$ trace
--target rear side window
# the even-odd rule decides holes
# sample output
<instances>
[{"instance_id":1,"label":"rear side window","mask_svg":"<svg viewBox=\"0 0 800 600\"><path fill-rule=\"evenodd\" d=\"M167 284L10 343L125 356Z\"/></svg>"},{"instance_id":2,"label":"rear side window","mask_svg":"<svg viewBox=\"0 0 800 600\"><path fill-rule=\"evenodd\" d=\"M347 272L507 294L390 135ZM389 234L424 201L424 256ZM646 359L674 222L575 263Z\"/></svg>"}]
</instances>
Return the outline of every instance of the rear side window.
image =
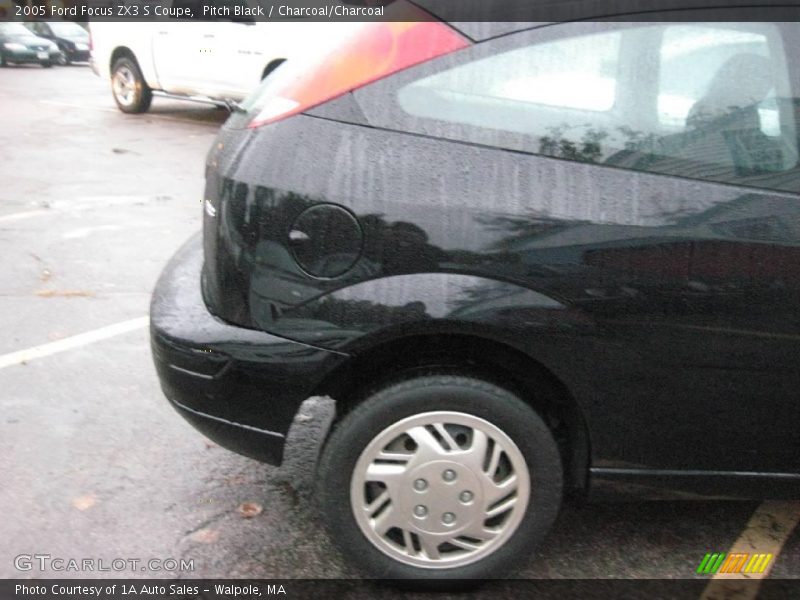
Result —
<instances>
[{"instance_id":1,"label":"rear side window","mask_svg":"<svg viewBox=\"0 0 800 600\"><path fill-rule=\"evenodd\" d=\"M400 89L398 95L400 105L410 114L476 124L482 126L492 123L493 118L512 114L521 104L528 108L538 105L542 108L597 112L606 112L613 109L616 95L618 57L620 52L620 32L576 37L522 48L486 58L415 82ZM508 119L512 131L526 132L525 124ZM448 112L445 107L457 110L455 114ZM481 110L484 106L492 112Z\"/></svg>"},{"instance_id":2,"label":"rear side window","mask_svg":"<svg viewBox=\"0 0 800 600\"><path fill-rule=\"evenodd\" d=\"M788 30L796 35L798 25L761 23L662 23L613 25L575 24L568 26L571 34L496 52L488 51L470 61L401 83L393 92L403 130L565 159L700 179L799 192L797 117L798 100L794 97L784 36Z\"/></svg>"}]
</instances>

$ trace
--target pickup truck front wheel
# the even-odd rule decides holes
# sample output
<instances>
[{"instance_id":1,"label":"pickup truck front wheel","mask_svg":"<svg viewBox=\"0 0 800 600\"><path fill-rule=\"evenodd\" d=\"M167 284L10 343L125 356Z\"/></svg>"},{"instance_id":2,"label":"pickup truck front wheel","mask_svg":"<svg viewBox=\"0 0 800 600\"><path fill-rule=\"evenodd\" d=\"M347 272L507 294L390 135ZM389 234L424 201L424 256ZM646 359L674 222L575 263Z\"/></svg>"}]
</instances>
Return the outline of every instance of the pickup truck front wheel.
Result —
<instances>
[{"instance_id":1,"label":"pickup truck front wheel","mask_svg":"<svg viewBox=\"0 0 800 600\"><path fill-rule=\"evenodd\" d=\"M121 111L134 114L146 112L150 107L152 100L152 91L145 81L137 64L132 58L122 57L115 62L112 68L111 77L112 93L116 103Z\"/></svg>"}]
</instances>

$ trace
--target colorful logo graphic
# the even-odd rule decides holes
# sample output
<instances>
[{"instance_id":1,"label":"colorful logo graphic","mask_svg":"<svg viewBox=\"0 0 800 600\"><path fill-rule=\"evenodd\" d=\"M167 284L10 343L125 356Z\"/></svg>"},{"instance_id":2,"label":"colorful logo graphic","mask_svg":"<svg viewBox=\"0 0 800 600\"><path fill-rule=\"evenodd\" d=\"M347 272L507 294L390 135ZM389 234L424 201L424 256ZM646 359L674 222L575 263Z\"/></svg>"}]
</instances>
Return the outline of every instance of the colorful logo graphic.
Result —
<instances>
[{"instance_id":1,"label":"colorful logo graphic","mask_svg":"<svg viewBox=\"0 0 800 600\"><path fill-rule=\"evenodd\" d=\"M696 573L701 574L734 573L763 573L770 563L773 557L773 554L725 553L706 553L698 567Z\"/></svg>"}]
</instances>

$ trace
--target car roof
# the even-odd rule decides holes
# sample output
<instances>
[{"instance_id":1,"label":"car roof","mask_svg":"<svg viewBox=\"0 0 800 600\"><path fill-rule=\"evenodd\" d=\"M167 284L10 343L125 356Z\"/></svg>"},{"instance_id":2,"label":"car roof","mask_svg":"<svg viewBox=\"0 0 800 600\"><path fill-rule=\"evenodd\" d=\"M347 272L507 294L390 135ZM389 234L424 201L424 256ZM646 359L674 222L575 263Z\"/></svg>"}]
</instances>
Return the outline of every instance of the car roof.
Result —
<instances>
[{"instance_id":1,"label":"car roof","mask_svg":"<svg viewBox=\"0 0 800 600\"><path fill-rule=\"evenodd\" d=\"M690 10L694 12L682 15L685 20L706 20L698 9L731 9L723 16L726 21L746 21L753 20L754 9L758 9L758 20L773 21L786 20L785 12L763 12L766 7L776 7L775 10L797 10L786 7L786 2L775 0L501 0L497 1L477 0L410 0L415 4L442 20L447 22L475 41L479 41L556 22L631 16L631 20L647 20L648 13L652 13L650 20L665 20L663 15L653 14L668 11ZM719 12L708 17L713 20L719 18ZM681 20L677 14L674 20Z\"/></svg>"}]
</instances>

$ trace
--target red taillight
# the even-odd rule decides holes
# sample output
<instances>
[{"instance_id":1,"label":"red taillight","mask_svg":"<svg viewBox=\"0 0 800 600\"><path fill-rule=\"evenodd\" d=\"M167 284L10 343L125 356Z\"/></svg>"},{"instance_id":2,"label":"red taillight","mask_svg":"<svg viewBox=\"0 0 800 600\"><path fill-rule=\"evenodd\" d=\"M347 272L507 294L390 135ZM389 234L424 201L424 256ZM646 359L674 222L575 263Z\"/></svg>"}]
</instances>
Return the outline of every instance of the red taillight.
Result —
<instances>
[{"instance_id":1,"label":"red taillight","mask_svg":"<svg viewBox=\"0 0 800 600\"><path fill-rule=\"evenodd\" d=\"M262 126L301 112L348 92L409 67L469 46L469 41L444 23L436 21L416 22L383 22L366 24L329 51L325 57L293 79L275 89L270 89L270 95L261 106L259 112L249 124L251 128Z\"/></svg>"}]
</instances>

